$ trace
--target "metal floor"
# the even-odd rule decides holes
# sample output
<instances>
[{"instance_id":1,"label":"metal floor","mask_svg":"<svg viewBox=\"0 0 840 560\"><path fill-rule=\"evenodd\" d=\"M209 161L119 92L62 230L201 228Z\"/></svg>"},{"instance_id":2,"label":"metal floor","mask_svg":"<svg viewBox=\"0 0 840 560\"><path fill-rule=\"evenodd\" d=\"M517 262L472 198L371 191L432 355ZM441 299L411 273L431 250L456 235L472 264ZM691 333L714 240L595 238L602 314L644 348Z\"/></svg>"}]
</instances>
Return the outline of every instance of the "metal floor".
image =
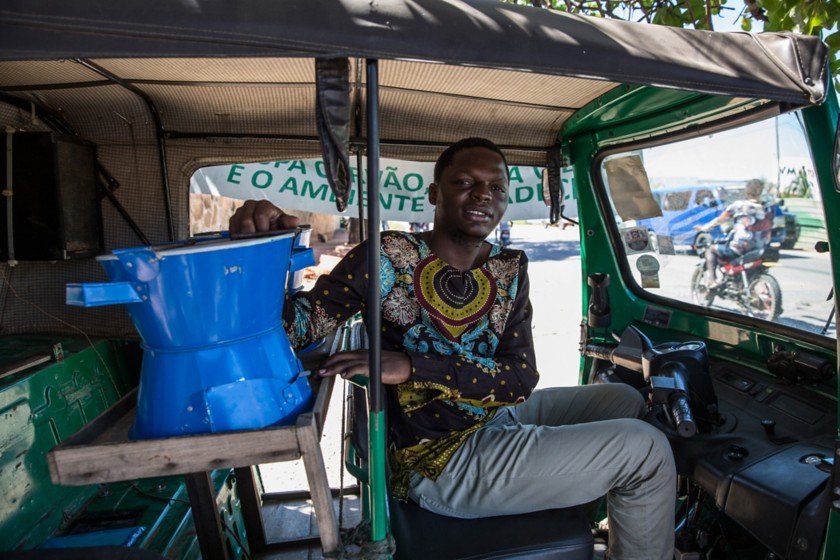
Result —
<instances>
[{"instance_id":1,"label":"metal floor","mask_svg":"<svg viewBox=\"0 0 840 560\"><path fill-rule=\"evenodd\" d=\"M271 543L267 549L251 555L252 560L321 560L325 558L321 549L317 524L310 499L295 493L283 493L281 494L267 494L264 498L262 510L267 540ZM341 529L351 529L361 521L361 504L356 488L346 490L342 499L343 506L340 512L338 496L333 499L334 509L339 519Z\"/></svg>"}]
</instances>

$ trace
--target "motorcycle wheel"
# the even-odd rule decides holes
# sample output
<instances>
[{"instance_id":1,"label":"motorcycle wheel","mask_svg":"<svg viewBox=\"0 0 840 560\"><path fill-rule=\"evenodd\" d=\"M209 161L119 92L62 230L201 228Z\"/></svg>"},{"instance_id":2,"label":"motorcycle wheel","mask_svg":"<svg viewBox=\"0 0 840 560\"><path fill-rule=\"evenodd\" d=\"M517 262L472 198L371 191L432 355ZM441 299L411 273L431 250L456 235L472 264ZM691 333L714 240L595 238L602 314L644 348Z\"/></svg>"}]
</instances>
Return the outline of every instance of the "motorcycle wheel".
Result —
<instances>
[{"instance_id":1,"label":"motorcycle wheel","mask_svg":"<svg viewBox=\"0 0 840 560\"><path fill-rule=\"evenodd\" d=\"M707 232L699 232L695 237L692 243L692 248L693 254L700 256L711 245L713 241L712 235Z\"/></svg>"},{"instance_id":2,"label":"motorcycle wheel","mask_svg":"<svg viewBox=\"0 0 840 560\"><path fill-rule=\"evenodd\" d=\"M747 305L752 316L769 321L775 320L782 312L782 298L781 289L777 280L772 276L766 272L762 272L750 280L747 290Z\"/></svg>"},{"instance_id":3,"label":"motorcycle wheel","mask_svg":"<svg viewBox=\"0 0 840 560\"><path fill-rule=\"evenodd\" d=\"M704 266L697 266L692 274L691 283L691 289L692 299L695 304L707 307L711 305L715 298L715 294L709 290L707 286L706 271Z\"/></svg>"}]
</instances>

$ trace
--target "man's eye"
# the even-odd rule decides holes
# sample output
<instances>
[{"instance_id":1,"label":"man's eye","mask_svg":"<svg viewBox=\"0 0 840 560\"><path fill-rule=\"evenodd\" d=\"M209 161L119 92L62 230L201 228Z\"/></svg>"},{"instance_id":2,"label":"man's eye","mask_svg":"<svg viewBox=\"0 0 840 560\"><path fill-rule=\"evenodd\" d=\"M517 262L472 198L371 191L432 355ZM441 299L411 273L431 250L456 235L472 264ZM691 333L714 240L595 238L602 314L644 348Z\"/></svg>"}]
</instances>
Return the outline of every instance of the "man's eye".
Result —
<instances>
[{"instance_id":1,"label":"man's eye","mask_svg":"<svg viewBox=\"0 0 840 560\"><path fill-rule=\"evenodd\" d=\"M500 193L504 193L506 190L506 188L502 185L493 185L493 190Z\"/></svg>"}]
</instances>

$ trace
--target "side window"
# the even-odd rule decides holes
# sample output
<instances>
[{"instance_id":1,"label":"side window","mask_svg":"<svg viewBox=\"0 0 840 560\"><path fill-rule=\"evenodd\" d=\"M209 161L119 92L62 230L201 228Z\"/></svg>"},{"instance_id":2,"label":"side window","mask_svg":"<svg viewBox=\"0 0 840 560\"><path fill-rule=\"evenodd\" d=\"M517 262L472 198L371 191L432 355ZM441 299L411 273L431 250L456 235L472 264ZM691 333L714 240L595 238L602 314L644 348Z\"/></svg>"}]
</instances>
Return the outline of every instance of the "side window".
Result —
<instances>
[{"instance_id":1,"label":"side window","mask_svg":"<svg viewBox=\"0 0 840 560\"><path fill-rule=\"evenodd\" d=\"M689 205L690 195L691 193L684 191L669 192L664 196L665 202L662 209L669 211L682 211L687 209Z\"/></svg>"},{"instance_id":2,"label":"side window","mask_svg":"<svg viewBox=\"0 0 840 560\"><path fill-rule=\"evenodd\" d=\"M701 189L696 192L694 204L696 206L701 206L710 207L714 205L714 196L711 190L707 189Z\"/></svg>"},{"instance_id":3,"label":"side window","mask_svg":"<svg viewBox=\"0 0 840 560\"><path fill-rule=\"evenodd\" d=\"M610 155L601 166L627 260L627 272L642 290L677 301L753 317L836 338L832 299L828 297L833 283L829 254L817 252L817 242L827 241L822 202L806 138L795 112L740 128L675 143ZM631 183L613 172L614 162L633 157L636 181ZM646 204L638 204L628 213L626 199L639 200L639 192L647 192ZM744 145L750 146L750 157L742 157ZM636 192L623 192L626 187Z\"/></svg>"}]
</instances>

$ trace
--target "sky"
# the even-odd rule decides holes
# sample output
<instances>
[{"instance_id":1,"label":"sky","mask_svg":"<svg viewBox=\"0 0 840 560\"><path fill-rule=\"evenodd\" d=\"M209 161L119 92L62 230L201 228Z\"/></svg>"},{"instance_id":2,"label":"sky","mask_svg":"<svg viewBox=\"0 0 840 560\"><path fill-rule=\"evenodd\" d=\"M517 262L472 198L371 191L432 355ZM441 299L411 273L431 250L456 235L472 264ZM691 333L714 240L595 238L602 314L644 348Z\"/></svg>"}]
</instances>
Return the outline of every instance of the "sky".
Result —
<instances>
[{"instance_id":1,"label":"sky","mask_svg":"<svg viewBox=\"0 0 840 560\"><path fill-rule=\"evenodd\" d=\"M751 178L761 178L773 183L779 183L778 166L811 169L809 150L801 128L794 115L788 114L778 118L778 139L775 120L771 119L733 130L701 137L677 144L646 150L644 158L647 171L652 183L664 186L673 186L705 180L724 181L747 180ZM785 177L781 176L781 184L786 185Z\"/></svg>"}]
</instances>

